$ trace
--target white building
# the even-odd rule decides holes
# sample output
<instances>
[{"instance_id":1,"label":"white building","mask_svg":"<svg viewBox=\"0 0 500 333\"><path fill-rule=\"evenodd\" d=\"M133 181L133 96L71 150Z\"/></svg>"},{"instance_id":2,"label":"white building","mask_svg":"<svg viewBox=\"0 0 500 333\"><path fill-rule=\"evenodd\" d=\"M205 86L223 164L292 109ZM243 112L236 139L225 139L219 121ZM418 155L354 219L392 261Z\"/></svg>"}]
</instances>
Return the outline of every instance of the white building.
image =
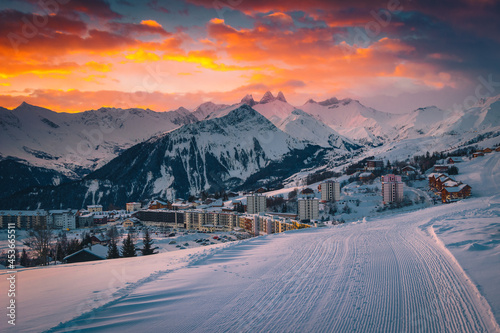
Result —
<instances>
[{"instance_id":1,"label":"white building","mask_svg":"<svg viewBox=\"0 0 500 333\"><path fill-rule=\"evenodd\" d=\"M55 228L70 229L77 229L77 211L69 209L66 210L50 210L49 213L51 223Z\"/></svg>"},{"instance_id":2,"label":"white building","mask_svg":"<svg viewBox=\"0 0 500 333\"><path fill-rule=\"evenodd\" d=\"M313 220L318 219L319 213L319 199L313 198L299 198L298 201L298 214L299 220Z\"/></svg>"},{"instance_id":3,"label":"white building","mask_svg":"<svg viewBox=\"0 0 500 333\"><path fill-rule=\"evenodd\" d=\"M403 198L404 185L401 179L401 176L392 174L389 174L381 177L383 202L385 204L393 202L402 202Z\"/></svg>"},{"instance_id":4,"label":"white building","mask_svg":"<svg viewBox=\"0 0 500 333\"><path fill-rule=\"evenodd\" d=\"M92 213L95 212L102 212L103 210L103 206L101 205L88 205L87 208L88 211Z\"/></svg>"},{"instance_id":5,"label":"white building","mask_svg":"<svg viewBox=\"0 0 500 333\"><path fill-rule=\"evenodd\" d=\"M126 208L127 212L131 212L140 210L141 208L141 203L139 202L128 202L130 203L126 203Z\"/></svg>"},{"instance_id":6,"label":"white building","mask_svg":"<svg viewBox=\"0 0 500 333\"><path fill-rule=\"evenodd\" d=\"M336 201L340 199L340 183L333 181L328 181L321 184L321 200L328 201Z\"/></svg>"},{"instance_id":7,"label":"white building","mask_svg":"<svg viewBox=\"0 0 500 333\"><path fill-rule=\"evenodd\" d=\"M265 195L255 194L251 194L253 195L247 196L247 213L250 214L256 214L261 212L265 212L267 208L266 197Z\"/></svg>"}]
</instances>

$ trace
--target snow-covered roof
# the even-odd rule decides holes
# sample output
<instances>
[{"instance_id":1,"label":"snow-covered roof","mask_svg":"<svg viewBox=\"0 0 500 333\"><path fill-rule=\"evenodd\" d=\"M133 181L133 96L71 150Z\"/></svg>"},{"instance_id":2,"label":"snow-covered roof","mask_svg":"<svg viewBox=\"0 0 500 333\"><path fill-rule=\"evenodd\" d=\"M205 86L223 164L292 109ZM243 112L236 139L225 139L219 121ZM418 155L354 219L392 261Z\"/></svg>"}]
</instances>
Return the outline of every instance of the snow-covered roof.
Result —
<instances>
[{"instance_id":1,"label":"snow-covered roof","mask_svg":"<svg viewBox=\"0 0 500 333\"><path fill-rule=\"evenodd\" d=\"M373 176L373 173L369 172L364 172L360 174L359 173L359 177L369 177Z\"/></svg>"},{"instance_id":2,"label":"snow-covered roof","mask_svg":"<svg viewBox=\"0 0 500 333\"><path fill-rule=\"evenodd\" d=\"M32 210L34 211L28 210L2 210L1 212L0 210L0 215L8 215L13 216L11 215L22 216L37 216L35 215L45 216L47 215L47 211L43 210Z\"/></svg>"},{"instance_id":3,"label":"snow-covered roof","mask_svg":"<svg viewBox=\"0 0 500 333\"><path fill-rule=\"evenodd\" d=\"M85 248L85 249L80 250L69 255L63 258L63 260L66 260L82 252L83 251L87 252L93 255L102 259L106 259L105 257L98 255L92 251L89 251L91 250Z\"/></svg>"},{"instance_id":4,"label":"snow-covered roof","mask_svg":"<svg viewBox=\"0 0 500 333\"><path fill-rule=\"evenodd\" d=\"M450 180L445 181L443 184L445 187L454 187L460 185L460 183L450 179Z\"/></svg>"},{"instance_id":5,"label":"snow-covered roof","mask_svg":"<svg viewBox=\"0 0 500 333\"><path fill-rule=\"evenodd\" d=\"M460 191L465 187L469 185L466 184L461 184L461 185L453 187L446 187L445 190L450 193L455 193Z\"/></svg>"}]
</instances>

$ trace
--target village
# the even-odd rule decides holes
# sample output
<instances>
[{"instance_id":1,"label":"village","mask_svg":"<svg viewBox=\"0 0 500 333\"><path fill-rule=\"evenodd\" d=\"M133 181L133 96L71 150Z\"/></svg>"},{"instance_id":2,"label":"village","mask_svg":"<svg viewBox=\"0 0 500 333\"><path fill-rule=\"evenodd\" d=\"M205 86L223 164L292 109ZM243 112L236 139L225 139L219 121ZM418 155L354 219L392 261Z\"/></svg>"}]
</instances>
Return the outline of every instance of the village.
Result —
<instances>
[{"instance_id":1,"label":"village","mask_svg":"<svg viewBox=\"0 0 500 333\"><path fill-rule=\"evenodd\" d=\"M500 146L493 149L488 148L461 156L433 155L414 159L414 163L392 163L372 158L366 159L345 168L343 173L326 172L309 175L302 185L290 188L274 189L260 188L248 193L223 192L210 195L204 193L198 198L169 200L153 199L146 202L129 202L123 210L105 210L102 205L90 205L83 209L34 210L28 211L0 211L0 227L5 231L9 226L13 226L27 237L22 243L24 261L21 265L42 265L52 263L67 263L115 258L121 257L117 247L120 242L126 243L128 236L133 244L131 256L144 254L144 246L156 245L149 249L151 255L155 249L162 251L182 250L188 247L212 245L262 235L314 227L322 227L361 220L397 211L413 210L441 203L448 203L464 199L472 195L472 187L451 177L458 174L460 163L492 153L500 153ZM54 236L43 260L39 258L29 242L29 234L40 228L49 229ZM147 238L141 248L139 236L146 237L147 233ZM1 248L4 262L5 249ZM429 160L433 165L428 169Z\"/></svg>"}]
</instances>

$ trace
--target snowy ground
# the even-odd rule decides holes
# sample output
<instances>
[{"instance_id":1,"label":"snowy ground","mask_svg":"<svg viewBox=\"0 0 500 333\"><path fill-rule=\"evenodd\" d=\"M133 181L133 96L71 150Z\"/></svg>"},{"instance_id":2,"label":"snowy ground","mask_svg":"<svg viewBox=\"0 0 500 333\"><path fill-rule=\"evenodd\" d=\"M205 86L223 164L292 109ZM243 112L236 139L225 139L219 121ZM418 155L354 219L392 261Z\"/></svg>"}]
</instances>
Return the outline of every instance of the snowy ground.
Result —
<instances>
[{"instance_id":1,"label":"snowy ground","mask_svg":"<svg viewBox=\"0 0 500 333\"><path fill-rule=\"evenodd\" d=\"M498 284L500 269L500 196L497 180L500 175L500 154L461 164L458 178L472 184L474 197L454 204L439 205L416 211L369 218L364 222L354 222L332 227L307 229L222 244L161 253L153 256L121 259L20 270L17 276L17 326L8 330L28 332L50 331L135 332L139 331L200 332L208 331L337 332L500 332L500 294ZM0 275L0 290L8 290L3 271ZM1 320L2 332L7 324Z\"/></svg>"},{"instance_id":2,"label":"snowy ground","mask_svg":"<svg viewBox=\"0 0 500 333\"><path fill-rule=\"evenodd\" d=\"M361 223L351 223L329 228L310 229L181 251L162 253L155 256L56 266L42 269L27 269L18 273L18 324L15 331L120 331L135 332L139 330L183 332L194 331L369 331L400 332L404 331L449 332L500 331L488 304L478 291L476 284L491 304L498 304L498 295L489 291L496 281L486 278L472 281L434 233L433 225L469 216L479 219L500 217L500 195L488 198L474 199ZM498 255L490 257L490 272L498 274ZM472 256L486 251L468 251ZM1 288L6 288L1 278Z\"/></svg>"}]
</instances>

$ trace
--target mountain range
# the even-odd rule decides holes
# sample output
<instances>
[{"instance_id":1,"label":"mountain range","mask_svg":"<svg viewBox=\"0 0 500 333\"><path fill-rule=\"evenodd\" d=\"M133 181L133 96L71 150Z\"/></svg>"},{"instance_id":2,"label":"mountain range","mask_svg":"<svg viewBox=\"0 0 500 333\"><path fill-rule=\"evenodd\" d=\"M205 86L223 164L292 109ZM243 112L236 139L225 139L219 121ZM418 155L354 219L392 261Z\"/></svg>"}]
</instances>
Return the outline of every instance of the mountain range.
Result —
<instances>
[{"instance_id":1,"label":"mountain range","mask_svg":"<svg viewBox=\"0 0 500 333\"><path fill-rule=\"evenodd\" d=\"M390 151L405 142L437 140L444 146L456 146L498 136L500 132L500 95L482 101L468 110L450 112L434 107L421 108L409 113L399 114L386 113L364 106L357 100L332 98L318 103L311 99L299 107L291 106L280 91L276 97L268 91L258 103L248 94L237 104L229 105L206 102L191 111L181 107L173 111L157 112L151 110L103 108L79 113L60 113L24 103L12 110L0 108L1 145L0 154L0 167L3 171L0 182L6 208L71 207L79 208L92 203L123 205L127 201L147 199L155 196L169 199L224 189L247 189L265 184L275 184L299 171L327 165L330 159L371 150L379 152Z\"/></svg>"}]
</instances>

